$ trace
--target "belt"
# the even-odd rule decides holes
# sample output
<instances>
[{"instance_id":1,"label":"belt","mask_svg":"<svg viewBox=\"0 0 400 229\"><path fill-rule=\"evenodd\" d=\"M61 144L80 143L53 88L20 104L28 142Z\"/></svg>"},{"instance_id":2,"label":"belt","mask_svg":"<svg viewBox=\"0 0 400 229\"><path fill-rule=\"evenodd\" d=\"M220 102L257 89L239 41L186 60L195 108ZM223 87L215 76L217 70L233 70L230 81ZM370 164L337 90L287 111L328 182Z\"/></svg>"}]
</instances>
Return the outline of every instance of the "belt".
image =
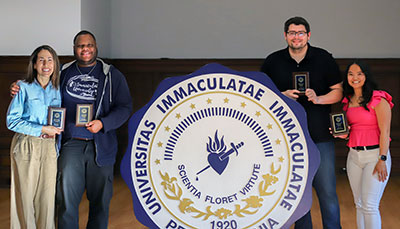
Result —
<instances>
[{"instance_id":1,"label":"belt","mask_svg":"<svg viewBox=\"0 0 400 229\"><path fill-rule=\"evenodd\" d=\"M359 146L351 147L352 149L357 150L370 150L379 148L379 145L374 145L370 146Z\"/></svg>"},{"instance_id":2,"label":"belt","mask_svg":"<svg viewBox=\"0 0 400 229\"><path fill-rule=\"evenodd\" d=\"M84 141L90 141L94 139L85 138L81 138L73 137L72 139Z\"/></svg>"}]
</instances>

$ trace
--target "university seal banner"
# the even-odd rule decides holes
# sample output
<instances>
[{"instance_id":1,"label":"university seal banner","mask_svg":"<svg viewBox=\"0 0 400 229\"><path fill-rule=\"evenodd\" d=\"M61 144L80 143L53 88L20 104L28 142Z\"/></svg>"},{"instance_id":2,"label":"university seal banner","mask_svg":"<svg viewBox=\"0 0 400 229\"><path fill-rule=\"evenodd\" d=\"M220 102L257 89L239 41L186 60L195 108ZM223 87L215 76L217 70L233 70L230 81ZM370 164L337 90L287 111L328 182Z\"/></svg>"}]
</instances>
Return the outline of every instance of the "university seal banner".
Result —
<instances>
[{"instance_id":1,"label":"university seal banner","mask_svg":"<svg viewBox=\"0 0 400 229\"><path fill-rule=\"evenodd\" d=\"M272 82L265 74L258 72L238 72L217 64L208 64L190 75L168 78L161 82L150 102L132 116L129 122L129 146L121 165L121 172L132 193L136 218L143 224L151 228L208 228L212 229L259 228L287 228L311 208L311 181L319 165L319 154L307 131L306 115L301 105L281 94Z\"/></svg>"}]
</instances>

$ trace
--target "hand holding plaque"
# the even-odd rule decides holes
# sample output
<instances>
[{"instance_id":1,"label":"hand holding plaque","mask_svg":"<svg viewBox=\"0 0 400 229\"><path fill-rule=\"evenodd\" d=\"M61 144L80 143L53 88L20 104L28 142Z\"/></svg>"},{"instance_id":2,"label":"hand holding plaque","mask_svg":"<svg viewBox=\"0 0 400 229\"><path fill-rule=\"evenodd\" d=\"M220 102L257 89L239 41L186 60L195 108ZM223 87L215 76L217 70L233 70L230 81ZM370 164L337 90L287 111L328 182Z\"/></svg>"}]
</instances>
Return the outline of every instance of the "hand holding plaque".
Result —
<instances>
[{"instance_id":1,"label":"hand holding plaque","mask_svg":"<svg viewBox=\"0 0 400 229\"><path fill-rule=\"evenodd\" d=\"M83 126L88 123L92 120L93 112L93 104L77 104L76 113L76 126L82 127Z\"/></svg>"},{"instance_id":2,"label":"hand holding plaque","mask_svg":"<svg viewBox=\"0 0 400 229\"><path fill-rule=\"evenodd\" d=\"M332 134L334 136L339 136L349 134L349 130L346 116L344 112L337 112L335 113L331 113L330 115L330 119Z\"/></svg>"},{"instance_id":3,"label":"hand holding plaque","mask_svg":"<svg viewBox=\"0 0 400 229\"><path fill-rule=\"evenodd\" d=\"M48 110L48 125L50 125L58 128L62 130L64 130L65 122L65 114L66 110L65 108L55 107L49 107Z\"/></svg>"},{"instance_id":4,"label":"hand holding plaque","mask_svg":"<svg viewBox=\"0 0 400 229\"><path fill-rule=\"evenodd\" d=\"M293 85L294 89L295 89L301 92L300 93L299 95L305 95L305 92L308 87L309 89L309 72L293 72Z\"/></svg>"}]
</instances>

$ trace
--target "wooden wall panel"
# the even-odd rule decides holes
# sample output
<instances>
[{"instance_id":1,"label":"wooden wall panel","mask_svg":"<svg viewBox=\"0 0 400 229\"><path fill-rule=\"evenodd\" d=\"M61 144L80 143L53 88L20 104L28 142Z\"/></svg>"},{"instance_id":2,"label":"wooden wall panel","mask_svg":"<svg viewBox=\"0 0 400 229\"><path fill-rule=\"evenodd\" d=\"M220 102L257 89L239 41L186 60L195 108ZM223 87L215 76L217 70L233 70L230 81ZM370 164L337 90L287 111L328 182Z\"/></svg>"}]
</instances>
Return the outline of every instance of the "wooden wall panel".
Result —
<instances>
[{"instance_id":1,"label":"wooden wall panel","mask_svg":"<svg viewBox=\"0 0 400 229\"><path fill-rule=\"evenodd\" d=\"M216 62L238 71L258 71L264 59L158 59L115 59L107 61L117 67L126 77L133 99L135 112L142 107L149 101L160 82L165 78L170 77L184 75L195 71L206 64ZM13 133L7 130L5 123L5 116L8 105L10 101L9 90L9 85L14 81L23 77L25 73L29 57L19 57L7 56L5 57L0 57L0 95L2 98L0 101L1 122L0 129L0 186L7 186L9 183L9 147ZM392 129L391 134L392 140L391 147L391 151L393 159L393 173L400 173L400 114L397 108L400 104L400 59L364 59L370 66L373 73L381 88L387 91L393 96L395 105L392 116ZM344 141L338 139L335 146L336 148L336 164L338 169L345 167L347 152ZM119 140L119 152L117 158L117 167L127 146L128 138L127 123L118 130ZM343 72L352 59L336 59L342 72ZM59 59L64 63L73 59L71 56L64 56ZM340 110L341 106L337 104L333 106L333 110ZM115 171L120 171L118 166Z\"/></svg>"}]
</instances>

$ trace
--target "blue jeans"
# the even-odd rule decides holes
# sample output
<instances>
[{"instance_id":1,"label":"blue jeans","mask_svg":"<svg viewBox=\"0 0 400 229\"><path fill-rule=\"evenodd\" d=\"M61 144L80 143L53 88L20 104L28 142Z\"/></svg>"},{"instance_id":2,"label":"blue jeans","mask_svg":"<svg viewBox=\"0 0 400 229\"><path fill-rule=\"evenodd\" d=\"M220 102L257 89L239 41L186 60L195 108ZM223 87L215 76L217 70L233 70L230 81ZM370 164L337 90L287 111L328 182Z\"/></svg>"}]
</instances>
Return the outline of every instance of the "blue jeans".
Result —
<instances>
[{"instance_id":1,"label":"blue jeans","mask_svg":"<svg viewBox=\"0 0 400 229\"><path fill-rule=\"evenodd\" d=\"M320 153L321 162L313 181L313 186L315 190L319 200L320 207L323 225L323 228L326 229L330 228L335 229L341 228L340 223L340 212L338 200L336 192L335 158L334 146L334 142L332 141L330 142L324 142L316 143L317 148L319 149ZM312 223L310 211L308 213L298 220L295 224L295 229L312 229Z\"/></svg>"},{"instance_id":2,"label":"blue jeans","mask_svg":"<svg viewBox=\"0 0 400 229\"><path fill-rule=\"evenodd\" d=\"M89 216L87 228L107 228L109 212L109 206L113 191L113 166L105 166L99 167L94 160L96 156L94 142L82 140L71 139L63 143L58 161L57 203L58 228L61 229L65 228L70 229L79 228L79 207L85 188L89 204Z\"/></svg>"}]
</instances>

